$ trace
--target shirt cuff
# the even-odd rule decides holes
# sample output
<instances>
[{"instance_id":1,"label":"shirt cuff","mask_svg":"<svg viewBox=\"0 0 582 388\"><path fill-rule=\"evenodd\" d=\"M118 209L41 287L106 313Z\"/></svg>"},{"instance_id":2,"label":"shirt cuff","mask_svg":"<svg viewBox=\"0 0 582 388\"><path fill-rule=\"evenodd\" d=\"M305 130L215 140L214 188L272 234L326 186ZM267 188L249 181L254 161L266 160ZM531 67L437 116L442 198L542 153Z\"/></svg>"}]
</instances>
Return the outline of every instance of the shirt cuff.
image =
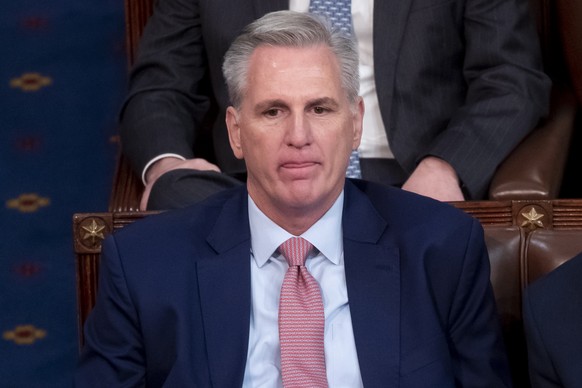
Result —
<instances>
[{"instance_id":1,"label":"shirt cuff","mask_svg":"<svg viewBox=\"0 0 582 388\"><path fill-rule=\"evenodd\" d=\"M146 177L147 170L156 162L164 158L169 157L176 158L181 160L185 160L187 159L182 156L177 154L169 153L165 153L167 154L162 154L154 158L147 163L142 172L141 177L144 186L147 184Z\"/></svg>"}]
</instances>

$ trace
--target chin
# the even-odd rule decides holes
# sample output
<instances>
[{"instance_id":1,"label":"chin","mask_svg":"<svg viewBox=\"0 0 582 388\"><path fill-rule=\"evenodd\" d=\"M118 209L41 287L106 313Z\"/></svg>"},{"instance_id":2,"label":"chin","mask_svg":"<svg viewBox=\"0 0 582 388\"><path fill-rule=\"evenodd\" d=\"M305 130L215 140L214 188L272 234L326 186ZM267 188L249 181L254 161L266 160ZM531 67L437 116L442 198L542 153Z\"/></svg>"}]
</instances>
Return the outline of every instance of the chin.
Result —
<instances>
[{"instance_id":1,"label":"chin","mask_svg":"<svg viewBox=\"0 0 582 388\"><path fill-rule=\"evenodd\" d=\"M332 199L332 194L330 190L324 191L316 189L311 186L300 189L291 189L285 194L286 202L292 207L298 209L302 208L309 209L313 209L319 206L325 206L328 201Z\"/></svg>"},{"instance_id":2,"label":"chin","mask_svg":"<svg viewBox=\"0 0 582 388\"><path fill-rule=\"evenodd\" d=\"M317 202L318 198L317 196L310 192L302 191L289 191L286 195L286 202L294 207L309 206L313 203Z\"/></svg>"}]
</instances>

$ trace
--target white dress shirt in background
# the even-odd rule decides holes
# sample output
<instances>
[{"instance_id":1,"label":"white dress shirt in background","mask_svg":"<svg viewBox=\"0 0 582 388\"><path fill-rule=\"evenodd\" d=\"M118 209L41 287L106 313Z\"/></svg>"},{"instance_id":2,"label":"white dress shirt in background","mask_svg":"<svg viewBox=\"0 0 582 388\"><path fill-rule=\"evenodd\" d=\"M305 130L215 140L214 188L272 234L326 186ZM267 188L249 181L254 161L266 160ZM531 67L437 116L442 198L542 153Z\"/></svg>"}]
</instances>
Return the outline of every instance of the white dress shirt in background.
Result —
<instances>
[{"instance_id":1,"label":"white dress shirt in background","mask_svg":"<svg viewBox=\"0 0 582 388\"><path fill-rule=\"evenodd\" d=\"M363 125L363 136L359 150L360 158L395 158L389 146L385 128L380 112L374 75L373 46L373 0L352 0L351 6L353 30L358 43L360 84L360 95L364 98L365 110ZM310 0L290 0L289 5L290 10L301 12L308 12Z\"/></svg>"}]
</instances>

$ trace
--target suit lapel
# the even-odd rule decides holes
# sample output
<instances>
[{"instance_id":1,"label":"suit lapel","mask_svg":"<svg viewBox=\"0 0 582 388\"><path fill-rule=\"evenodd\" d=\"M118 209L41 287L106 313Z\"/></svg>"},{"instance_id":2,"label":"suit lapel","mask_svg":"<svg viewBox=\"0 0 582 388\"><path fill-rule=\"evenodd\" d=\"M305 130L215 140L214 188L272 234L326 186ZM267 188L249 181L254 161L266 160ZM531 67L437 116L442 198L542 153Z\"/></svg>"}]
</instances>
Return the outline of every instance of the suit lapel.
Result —
<instances>
[{"instance_id":1,"label":"suit lapel","mask_svg":"<svg viewBox=\"0 0 582 388\"><path fill-rule=\"evenodd\" d=\"M384 386L397 386L399 373L400 353L400 265L397 245L390 239L389 227L365 195L350 182L346 183L343 223L345 268L352 323L362 378L365 387ZM207 240L217 254L198 261L197 268L200 296L211 380L215 387L241 386L243 381L248 345L250 309L250 233L248 222L248 207L246 190L240 190L238 194L227 200L215 225L210 232Z\"/></svg>"},{"instance_id":2,"label":"suit lapel","mask_svg":"<svg viewBox=\"0 0 582 388\"><path fill-rule=\"evenodd\" d=\"M395 77L395 71L404 31L410 10L412 0L400 0L396 1L374 1L373 29L374 73L377 93L382 116L386 129L389 133L391 108L393 99L393 93Z\"/></svg>"},{"instance_id":3,"label":"suit lapel","mask_svg":"<svg viewBox=\"0 0 582 388\"><path fill-rule=\"evenodd\" d=\"M349 182L346 187L345 205L343 218L345 267L350 309L358 358L364 386L368 387L381 386L398 386L400 355L400 261L397 245L391 239L388 225L365 196Z\"/></svg>"},{"instance_id":4,"label":"suit lapel","mask_svg":"<svg viewBox=\"0 0 582 388\"><path fill-rule=\"evenodd\" d=\"M241 190L238 195L227 201L218 219L207 240L216 252L216 256L201 260L197 263L197 269L203 320L211 379L214 387L230 387L242 385L247 355L250 309L250 233L248 223L247 199L246 190Z\"/></svg>"}]
</instances>

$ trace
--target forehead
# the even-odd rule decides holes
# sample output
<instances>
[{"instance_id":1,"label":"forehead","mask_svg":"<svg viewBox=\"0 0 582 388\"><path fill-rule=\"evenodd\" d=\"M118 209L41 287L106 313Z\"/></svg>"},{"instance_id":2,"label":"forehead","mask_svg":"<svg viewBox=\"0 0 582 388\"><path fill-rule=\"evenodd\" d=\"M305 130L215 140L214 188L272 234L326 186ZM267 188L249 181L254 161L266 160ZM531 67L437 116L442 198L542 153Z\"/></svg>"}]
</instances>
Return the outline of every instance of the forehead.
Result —
<instances>
[{"instance_id":1,"label":"forehead","mask_svg":"<svg viewBox=\"0 0 582 388\"><path fill-rule=\"evenodd\" d=\"M329 71L339 70L339 64L337 58L329 47L323 44L311 45L301 47L295 47L264 45L258 46L253 52L250 58L249 66L249 70L253 70L253 67L259 67L266 66L260 70L276 69L283 66L291 67L295 66L299 67L314 64L324 67Z\"/></svg>"},{"instance_id":2,"label":"forehead","mask_svg":"<svg viewBox=\"0 0 582 388\"><path fill-rule=\"evenodd\" d=\"M316 45L304 47L285 47L262 45L255 50L250 58L248 70L247 98L255 94L297 94L320 93L324 91L331 94L342 93L340 70L337 58L328 46L322 45Z\"/></svg>"}]
</instances>

